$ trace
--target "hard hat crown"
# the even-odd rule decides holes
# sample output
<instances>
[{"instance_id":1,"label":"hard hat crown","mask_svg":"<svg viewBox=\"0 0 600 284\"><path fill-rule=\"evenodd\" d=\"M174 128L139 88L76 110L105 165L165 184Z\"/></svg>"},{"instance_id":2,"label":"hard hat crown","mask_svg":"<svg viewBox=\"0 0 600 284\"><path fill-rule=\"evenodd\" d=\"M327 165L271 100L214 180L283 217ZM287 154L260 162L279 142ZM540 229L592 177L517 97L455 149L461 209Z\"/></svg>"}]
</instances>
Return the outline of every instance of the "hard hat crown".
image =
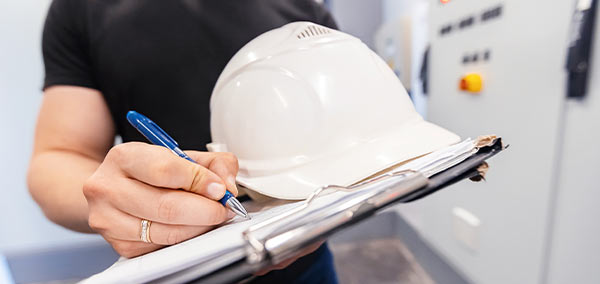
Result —
<instances>
[{"instance_id":1,"label":"hard hat crown","mask_svg":"<svg viewBox=\"0 0 600 284\"><path fill-rule=\"evenodd\" d=\"M232 152L237 156L240 162L240 179L263 177L294 172L299 166L305 169L314 163L321 164L345 153L365 151L365 147L374 147L378 141L388 139L389 133L422 120L414 108L405 90L393 72L380 58L358 39L346 34L307 22L297 22L268 32L251 41L234 56L221 75L214 89L211 100L211 117L212 147ZM389 157L377 157L375 153L372 159L392 159Z\"/></svg>"}]
</instances>

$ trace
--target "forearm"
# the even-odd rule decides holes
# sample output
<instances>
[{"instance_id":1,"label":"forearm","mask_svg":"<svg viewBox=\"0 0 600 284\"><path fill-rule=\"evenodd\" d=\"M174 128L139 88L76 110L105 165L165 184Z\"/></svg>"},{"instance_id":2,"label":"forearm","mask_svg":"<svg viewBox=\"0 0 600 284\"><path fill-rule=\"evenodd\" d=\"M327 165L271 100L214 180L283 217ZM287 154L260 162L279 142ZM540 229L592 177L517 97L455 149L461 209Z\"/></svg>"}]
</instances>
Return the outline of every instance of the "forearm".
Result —
<instances>
[{"instance_id":1,"label":"forearm","mask_svg":"<svg viewBox=\"0 0 600 284\"><path fill-rule=\"evenodd\" d=\"M86 179L91 176L100 164L100 161L75 152L64 150L48 150L34 154L31 161L28 174L28 182L30 193L42 209L46 216L55 223L70 229L81 232L93 232L88 225L88 204L82 192L82 187Z\"/></svg>"}]
</instances>

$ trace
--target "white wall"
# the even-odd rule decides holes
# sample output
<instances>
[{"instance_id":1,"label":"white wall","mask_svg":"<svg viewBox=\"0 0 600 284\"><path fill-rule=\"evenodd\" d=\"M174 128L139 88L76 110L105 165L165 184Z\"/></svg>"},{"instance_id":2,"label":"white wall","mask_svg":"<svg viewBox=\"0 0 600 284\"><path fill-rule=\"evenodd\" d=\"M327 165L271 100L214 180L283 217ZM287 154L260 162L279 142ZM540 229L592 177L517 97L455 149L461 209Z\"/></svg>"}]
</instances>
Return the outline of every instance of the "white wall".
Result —
<instances>
[{"instance_id":1,"label":"white wall","mask_svg":"<svg viewBox=\"0 0 600 284\"><path fill-rule=\"evenodd\" d=\"M329 5L333 16L337 22L340 30L355 36L359 38L372 49L374 49L374 34L381 24L383 11L382 4L382 0L371 0L367 1L361 0L330 0Z\"/></svg>"},{"instance_id":2,"label":"white wall","mask_svg":"<svg viewBox=\"0 0 600 284\"><path fill-rule=\"evenodd\" d=\"M29 195L26 185L26 172L32 147L34 124L42 96L43 67L41 53L41 31L50 0L5 0L0 2L0 167L0 188L1 192L0 203L0 252L15 252L77 242L99 238L94 236L73 233L49 222Z\"/></svg>"},{"instance_id":3,"label":"white wall","mask_svg":"<svg viewBox=\"0 0 600 284\"><path fill-rule=\"evenodd\" d=\"M411 96L416 109L425 119L427 115L427 98L422 89L422 85L420 77L420 72L422 65L424 52L429 44L428 32L429 16L429 0L383 0L382 5L383 13L382 15L384 23L393 22L403 17L410 18L411 26L411 42L403 43L398 43L408 45L411 49Z\"/></svg>"}]
</instances>

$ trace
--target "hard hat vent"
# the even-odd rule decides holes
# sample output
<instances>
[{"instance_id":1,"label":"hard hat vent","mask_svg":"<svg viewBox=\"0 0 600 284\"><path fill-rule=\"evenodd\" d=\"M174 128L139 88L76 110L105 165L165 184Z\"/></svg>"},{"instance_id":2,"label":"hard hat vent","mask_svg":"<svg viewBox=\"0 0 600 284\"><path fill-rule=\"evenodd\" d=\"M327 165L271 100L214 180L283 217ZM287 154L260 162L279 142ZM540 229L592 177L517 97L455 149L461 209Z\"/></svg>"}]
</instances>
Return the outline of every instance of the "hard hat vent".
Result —
<instances>
[{"instance_id":1,"label":"hard hat vent","mask_svg":"<svg viewBox=\"0 0 600 284\"><path fill-rule=\"evenodd\" d=\"M297 33L297 38L300 39L309 38L322 35L331 33L331 30L327 28L320 26L312 25L308 25L303 31L298 34Z\"/></svg>"}]
</instances>

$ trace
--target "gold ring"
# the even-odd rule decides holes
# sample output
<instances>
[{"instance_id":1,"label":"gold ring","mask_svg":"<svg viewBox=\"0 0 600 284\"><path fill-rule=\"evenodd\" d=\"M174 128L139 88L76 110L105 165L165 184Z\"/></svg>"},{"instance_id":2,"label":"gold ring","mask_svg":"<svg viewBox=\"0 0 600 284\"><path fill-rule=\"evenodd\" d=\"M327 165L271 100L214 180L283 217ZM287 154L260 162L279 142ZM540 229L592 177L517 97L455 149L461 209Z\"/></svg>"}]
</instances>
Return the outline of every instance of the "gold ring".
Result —
<instances>
[{"instance_id":1,"label":"gold ring","mask_svg":"<svg viewBox=\"0 0 600 284\"><path fill-rule=\"evenodd\" d=\"M152 243L150 236L150 229L152 222L152 221L147 220L143 219L142 218L141 223L140 240L146 243Z\"/></svg>"}]
</instances>

